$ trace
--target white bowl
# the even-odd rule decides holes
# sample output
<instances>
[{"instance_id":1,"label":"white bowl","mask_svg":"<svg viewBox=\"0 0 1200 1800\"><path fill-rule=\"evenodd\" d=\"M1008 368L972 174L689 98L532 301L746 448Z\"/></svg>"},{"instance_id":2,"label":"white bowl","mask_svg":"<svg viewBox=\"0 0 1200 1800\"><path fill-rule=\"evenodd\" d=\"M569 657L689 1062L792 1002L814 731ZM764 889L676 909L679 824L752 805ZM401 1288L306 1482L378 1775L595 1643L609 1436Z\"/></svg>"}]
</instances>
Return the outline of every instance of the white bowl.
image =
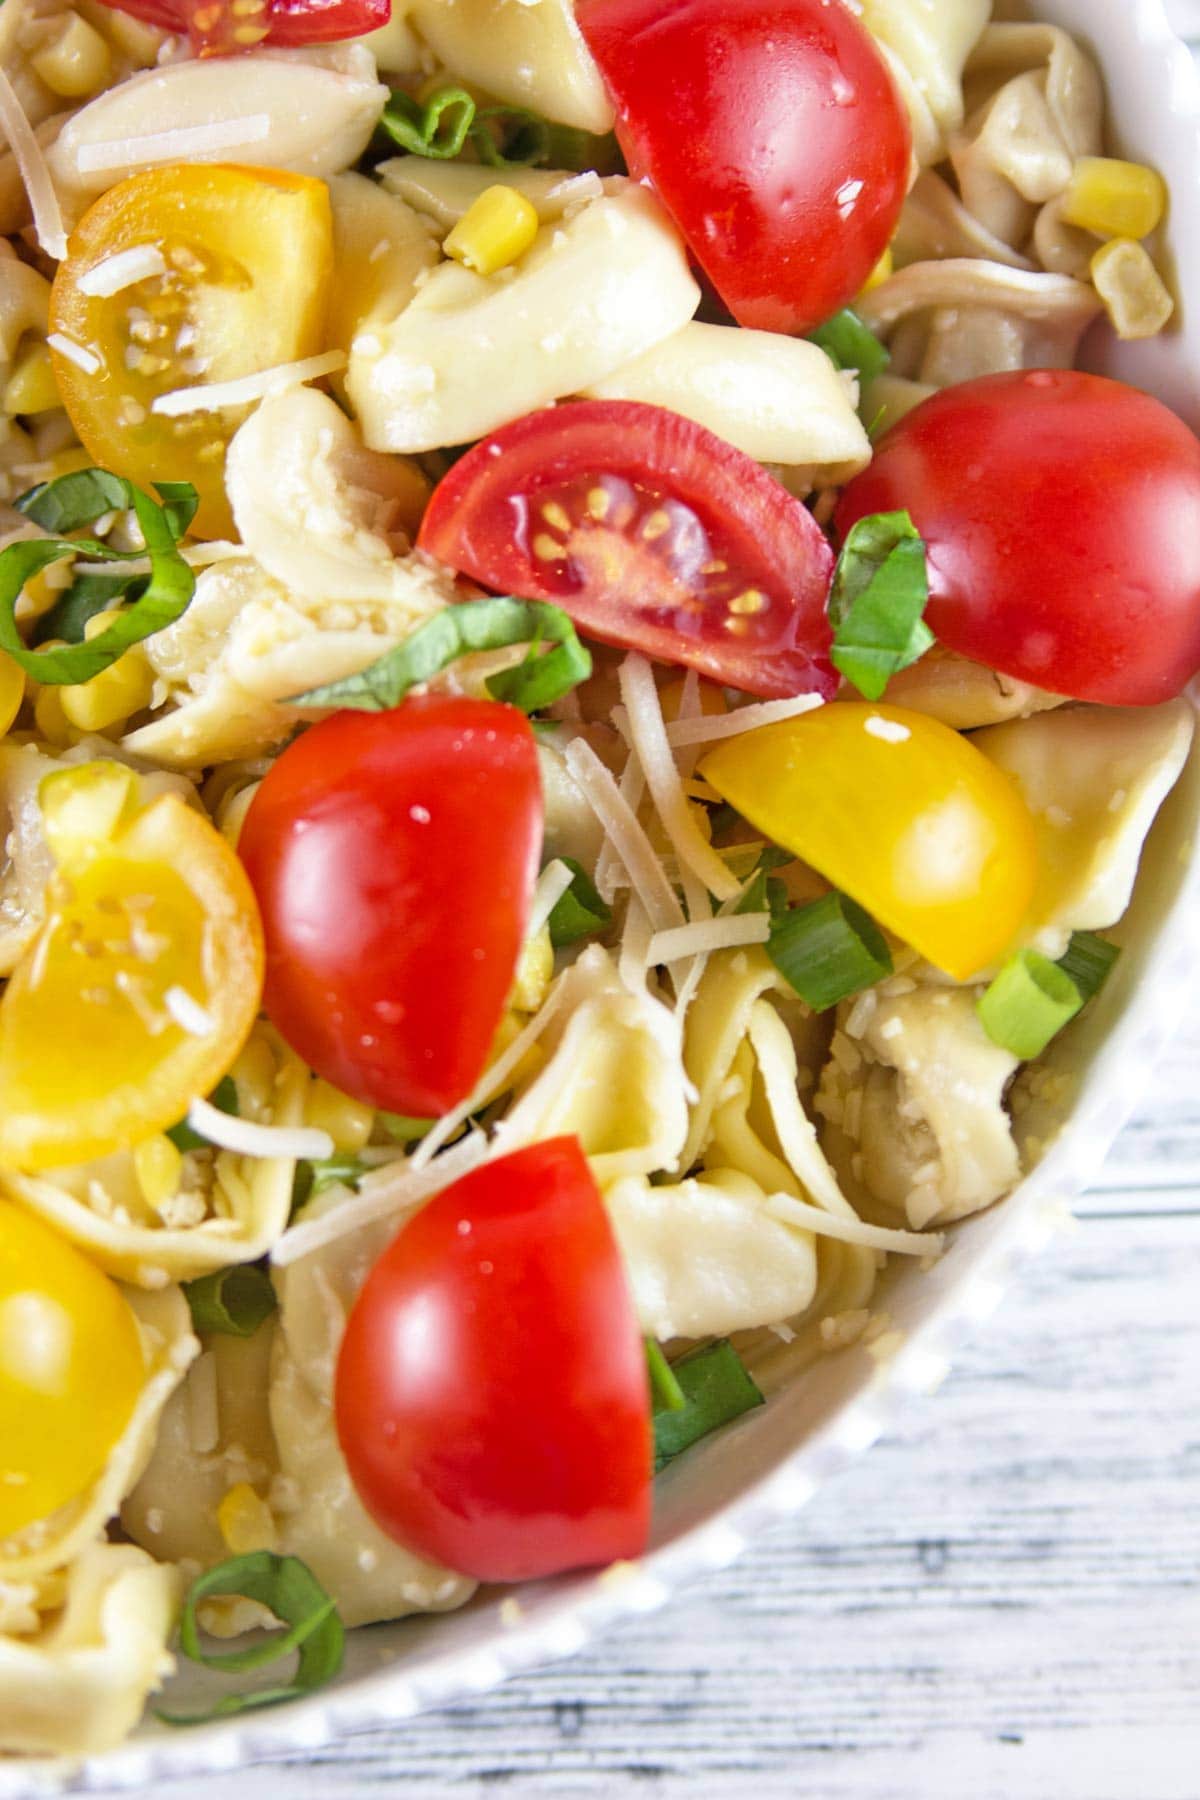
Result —
<instances>
[{"instance_id":1,"label":"white bowl","mask_svg":"<svg viewBox=\"0 0 1200 1800\"><path fill-rule=\"evenodd\" d=\"M672 1466L657 1484L653 1548L639 1566L620 1575L577 1574L521 1589L519 1621L505 1625L494 1591L456 1614L379 1626L351 1634L345 1671L336 1684L290 1707L179 1732L149 1721L125 1747L81 1767L0 1763L0 1796L23 1797L83 1788L139 1788L155 1778L232 1768L261 1755L321 1745L340 1732L384 1722L490 1690L508 1675L577 1650L618 1616L655 1609L695 1573L729 1563L770 1522L792 1513L880 1434L908 1394L937 1384L959 1340L994 1308L1016 1263L1050 1236L1065 1200L1091 1181L1182 1013L1200 956L1200 858L1193 844L1200 807L1200 759L1194 758L1147 844L1127 949L1107 990L1071 1035L1066 1054L1083 1075L1070 1119L1037 1168L1005 1203L959 1228L945 1258L932 1272L904 1268L888 1286L887 1310L904 1336L903 1349L882 1368L863 1351L847 1351L775 1393L768 1404ZM1038 0L1032 12L1076 32L1094 52L1106 76L1114 143L1163 170L1174 198L1166 241L1182 303L1176 327L1160 341L1125 346L1100 338L1090 348L1090 363L1158 393L1200 428L1200 78L1187 50L1171 32L1161 0ZM184 1677L198 1694L205 1679Z\"/></svg>"}]
</instances>

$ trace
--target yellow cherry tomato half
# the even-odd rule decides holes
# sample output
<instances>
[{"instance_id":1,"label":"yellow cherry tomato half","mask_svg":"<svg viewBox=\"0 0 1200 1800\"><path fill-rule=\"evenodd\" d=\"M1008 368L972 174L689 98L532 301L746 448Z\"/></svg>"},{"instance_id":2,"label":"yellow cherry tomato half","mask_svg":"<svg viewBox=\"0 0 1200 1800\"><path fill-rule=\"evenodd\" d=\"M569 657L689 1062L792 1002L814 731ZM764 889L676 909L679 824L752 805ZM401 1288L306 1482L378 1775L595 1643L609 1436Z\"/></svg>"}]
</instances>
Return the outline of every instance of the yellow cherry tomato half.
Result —
<instances>
[{"instance_id":1,"label":"yellow cherry tomato half","mask_svg":"<svg viewBox=\"0 0 1200 1800\"><path fill-rule=\"evenodd\" d=\"M246 405L168 416L153 411L155 399L173 390L227 381L320 352L332 283L332 215L326 183L276 169L186 164L151 170L119 182L91 206L72 235L50 293L50 329L74 349L51 346L55 373L71 423L96 463L147 487L154 480L190 480L202 498L194 529L202 536L234 535L222 480L227 442L251 409ZM135 275L140 259L147 273L109 293L113 257L135 253L125 269Z\"/></svg>"},{"instance_id":2,"label":"yellow cherry tomato half","mask_svg":"<svg viewBox=\"0 0 1200 1800\"><path fill-rule=\"evenodd\" d=\"M92 1485L127 1426L144 1382L144 1361L136 1320L116 1285L47 1224L8 1200L0 1200L0 1540L47 1516Z\"/></svg>"},{"instance_id":3,"label":"yellow cherry tomato half","mask_svg":"<svg viewBox=\"0 0 1200 1800\"><path fill-rule=\"evenodd\" d=\"M48 889L46 923L18 965L0 1004L0 1163L28 1172L88 1160L134 1145L179 1121L194 1098L207 1094L238 1056L259 1011L263 972L262 928L253 892L234 852L203 815L168 793L125 822L110 809L103 817L107 834L89 846L73 831L68 808L60 808L50 838L61 861Z\"/></svg>"},{"instance_id":4,"label":"yellow cherry tomato half","mask_svg":"<svg viewBox=\"0 0 1200 1800\"><path fill-rule=\"evenodd\" d=\"M1021 924L1034 889L1037 857L1033 823L1014 782L956 732L926 715L887 705L836 703L722 742L702 759L698 771L731 805L765 835L803 859L872 914L882 925L955 979L967 979L1000 956Z\"/></svg>"}]
</instances>

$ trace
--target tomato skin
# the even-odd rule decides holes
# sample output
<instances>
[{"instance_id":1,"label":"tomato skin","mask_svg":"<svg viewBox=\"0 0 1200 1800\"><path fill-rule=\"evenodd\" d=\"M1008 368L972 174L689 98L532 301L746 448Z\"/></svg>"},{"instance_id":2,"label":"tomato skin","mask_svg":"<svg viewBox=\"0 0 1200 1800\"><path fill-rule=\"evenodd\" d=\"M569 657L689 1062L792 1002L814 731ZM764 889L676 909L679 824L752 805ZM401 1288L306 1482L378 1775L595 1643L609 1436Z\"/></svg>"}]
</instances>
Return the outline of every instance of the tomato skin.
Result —
<instances>
[{"instance_id":1,"label":"tomato skin","mask_svg":"<svg viewBox=\"0 0 1200 1800\"><path fill-rule=\"evenodd\" d=\"M885 61L867 31L839 0L676 0L581 0L577 17L618 110L616 132L632 175L650 180L727 307L741 325L788 333L808 332L858 294L892 236L907 189L912 145L908 118Z\"/></svg>"},{"instance_id":2,"label":"tomato skin","mask_svg":"<svg viewBox=\"0 0 1200 1800\"><path fill-rule=\"evenodd\" d=\"M339 41L368 33L388 23L392 0L269 0L265 10L270 29L257 42L237 43L231 36L239 21L232 16L200 32L192 24L197 5L186 0L123 0L121 5L112 9L124 11L160 29L174 33L191 33L194 47L212 53L215 43L225 50L233 51L257 48L263 43L277 47L301 46L310 43ZM104 4L113 5L113 0L104 0Z\"/></svg>"},{"instance_id":3,"label":"tomato skin","mask_svg":"<svg viewBox=\"0 0 1200 1800\"><path fill-rule=\"evenodd\" d=\"M418 547L495 591L555 602L590 636L697 670L720 683L770 698L815 691L828 699L837 689L826 608L834 555L811 514L757 463L698 424L657 406L625 401L584 400L539 410L497 430L458 460L434 491L418 534ZM706 572L715 557L722 573ZM558 528L565 510L571 530Z\"/></svg>"},{"instance_id":4,"label":"tomato skin","mask_svg":"<svg viewBox=\"0 0 1200 1800\"><path fill-rule=\"evenodd\" d=\"M275 762L252 801L238 846L262 910L266 945L265 1009L286 1040L318 1073L355 1098L414 1117L438 1116L467 1095L481 1074L513 980L536 878L542 833L540 780L534 735L523 713L496 702L429 694L382 713L339 712L305 732Z\"/></svg>"},{"instance_id":5,"label":"tomato skin","mask_svg":"<svg viewBox=\"0 0 1200 1800\"><path fill-rule=\"evenodd\" d=\"M866 514L907 507L929 548L930 601L924 616L939 640L952 650L1031 684L1075 698L1113 705L1152 705L1178 694L1200 666L1200 441L1160 402L1119 382L1082 372L1041 370L994 375L948 389L919 405L879 441L872 465L846 487L834 519L840 536Z\"/></svg>"},{"instance_id":6,"label":"tomato skin","mask_svg":"<svg viewBox=\"0 0 1200 1800\"><path fill-rule=\"evenodd\" d=\"M644 1353L619 1253L603 1202L577 1139L564 1137L529 1146L475 1170L441 1193L408 1222L372 1270L352 1310L341 1347L336 1378L336 1416L341 1445L360 1497L382 1528L417 1552L484 1581L523 1580L639 1554L645 1547L650 1515L651 1427Z\"/></svg>"}]
</instances>

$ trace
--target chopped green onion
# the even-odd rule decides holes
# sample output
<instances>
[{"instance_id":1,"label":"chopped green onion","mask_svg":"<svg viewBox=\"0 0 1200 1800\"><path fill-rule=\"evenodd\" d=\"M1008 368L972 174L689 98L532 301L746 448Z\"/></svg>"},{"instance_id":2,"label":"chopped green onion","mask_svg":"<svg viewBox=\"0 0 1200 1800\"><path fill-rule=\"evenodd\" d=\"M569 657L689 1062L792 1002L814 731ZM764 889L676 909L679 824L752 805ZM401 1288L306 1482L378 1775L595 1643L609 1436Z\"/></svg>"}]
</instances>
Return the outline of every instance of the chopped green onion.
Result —
<instances>
[{"instance_id":1,"label":"chopped green onion","mask_svg":"<svg viewBox=\"0 0 1200 1800\"><path fill-rule=\"evenodd\" d=\"M166 1134L181 1152L212 1147L209 1140L194 1130L185 1118L167 1130ZM232 1077L227 1075L221 1079L209 1097L210 1103L219 1110L233 1117L238 1117L238 1099L236 1085Z\"/></svg>"},{"instance_id":2,"label":"chopped green onion","mask_svg":"<svg viewBox=\"0 0 1200 1800\"><path fill-rule=\"evenodd\" d=\"M197 1332L216 1333L246 1338L252 1336L277 1307L275 1289L264 1269L254 1263L224 1268L182 1285Z\"/></svg>"},{"instance_id":3,"label":"chopped green onion","mask_svg":"<svg viewBox=\"0 0 1200 1800\"><path fill-rule=\"evenodd\" d=\"M395 1141L402 1143L413 1141L425 1135L435 1122L433 1119L402 1115L380 1110L377 1115L380 1122Z\"/></svg>"},{"instance_id":4,"label":"chopped green onion","mask_svg":"<svg viewBox=\"0 0 1200 1800\"><path fill-rule=\"evenodd\" d=\"M913 663L931 647L934 637L921 618L929 597L925 546L906 510L863 517L851 528L838 560L827 609L834 632L831 660L840 671L868 700L880 700L891 676Z\"/></svg>"},{"instance_id":5,"label":"chopped green onion","mask_svg":"<svg viewBox=\"0 0 1200 1800\"><path fill-rule=\"evenodd\" d=\"M185 1656L209 1669L233 1675L262 1669L295 1650L299 1658L291 1681L263 1689L225 1695L210 1708L185 1716L156 1709L157 1716L170 1725L189 1725L301 1697L324 1685L340 1671L344 1652L344 1630L335 1603L302 1560L264 1550L228 1559L195 1579L186 1595L180 1625L180 1648ZM245 1598L265 1606L286 1630L244 1651L206 1655L199 1640L198 1609L204 1601L221 1596Z\"/></svg>"},{"instance_id":6,"label":"chopped green onion","mask_svg":"<svg viewBox=\"0 0 1200 1800\"><path fill-rule=\"evenodd\" d=\"M496 169L520 168L549 163L550 156L551 128L545 119L524 108L505 106L488 107L477 113L471 133L471 141L482 162Z\"/></svg>"},{"instance_id":7,"label":"chopped green onion","mask_svg":"<svg viewBox=\"0 0 1200 1800\"><path fill-rule=\"evenodd\" d=\"M97 539L55 536L12 543L0 553L0 647L41 684L84 684L110 666L127 649L175 621L189 605L196 582L191 569L178 551L177 542L194 511L195 491L186 483L160 484L161 505L131 483L102 469L79 470L29 491L15 502L20 512L53 534L77 529L116 509L134 509L150 563L150 574L122 576L119 589L114 578L97 577L96 571L79 578L90 586L73 610L68 607L69 595L58 603L79 633L78 641L29 650L16 627L16 601L29 580L55 562L80 556L102 561L132 560ZM129 603L93 640L81 641L85 620L120 597ZM102 590L93 584L99 579L106 583Z\"/></svg>"},{"instance_id":8,"label":"chopped green onion","mask_svg":"<svg viewBox=\"0 0 1200 1800\"><path fill-rule=\"evenodd\" d=\"M836 891L772 920L766 953L792 987L813 1010L820 1013L892 973L892 959L886 941L871 917L845 894Z\"/></svg>"},{"instance_id":9,"label":"chopped green onion","mask_svg":"<svg viewBox=\"0 0 1200 1800\"><path fill-rule=\"evenodd\" d=\"M976 1010L988 1038L1024 1062L1037 1057L1060 1030L1080 1011L1084 999L1074 980L1061 967L1037 951L1026 949L1018 953L1003 967L976 1004Z\"/></svg>"},{"instance_id":10,"label":"chopped green onion","mask_svg":"<svg viewBox=\"0 0 1200 1800\"><path fill-rule=\"evenodd\" d=\"M785 884L770 872L794 860L789 853L773 845L767 845L761 852L750 882L734 910L740 914L768 911L773 918L781 917L788 909L788 892Z\"/></svg>"},{"instance_id":11,"label":"chopped green onion","mask_svg":"<svg viewBox=\"0 0 1200 1800\"><path fill-rule=\"evenodd\" d=\"M846 307L810 334L810 341L820 346L839 369L854 369L864 382L880 374L891 362L888 351L852 309Z\"/></svg>"},{"instance_id":12,"label":"chopped green onion","mask_svg":"<svg viewBox=\"0 0 1200 1800\"><path fill-rule=\"evenodd\" d=\"M292 704L380 711L397 706L413 686L427 681L463 655L528 643L531 649L521 664L491 677L487 684L490 694L529 712L547 707L591 674L592 660L567 613L548 603L500 597L454 604L433 615L400 644L357 673L292 697ZM555 646L542 654L543 643Z\"/></svg>"},{"instance_id":13,"label":"chopped green onion","mask_svg":"<svg viewBox=\"0 0 1200 1800\"><path fill-rule=\"evenodd\" d=\"M684 1391L677 1378L659 1343L653 1337L646 1337L644 1341L653 1412L665 1411L678 1413L686 1407L687 1401Z\"/></svg>"},{"instance_id":14,"label":"chopped green onion","mask_svg":"<svg viewBox=\"0 0 1200 1800\"><path fill-rule=\"evenodd\" d=\"M559 858L572 871L572 882L553 907L549 915L548 922L552 945L556 950L603 929L611 920L611 909L603 900L581 864L572 857Z\"/></svg>"},{"instance_id":15,"label":"chopped green onion","mask_svg":"<svg viewBox=\"0 0 1200 1800\"><path fill-rule=\"evenodd\" d=\"M671 1373L682 1392L685 1404L680 1410L663 1409L654 1411L655 1472L696 1442L751 1409L763 1403L763 1396L728 1340L722 1339L689 1354L671 1367Z\"/></svg>"},{"instance_id":16,"label":"chopped green onion","mask_svg":"<svg viewBox=\"0 0 1200 1800\"><path fill-rule=\"evenodd\" d=\"M1058 961L1057 965L1073 982L1085 1004L1100 992L1121 953L1118 946L1091 932L1077 931L1072 934L1066 953Z\"/></svg>"},{"instance_id":17,"label":"chopped green onion","mask_svg":"<svg viewBox=\"0 0 1200 1800\"><path fill-rule=\"evenodd\" d=\"M307 1197L312 1197L332 1186L342 1184L356 1189L359 1181L371 1166L352 1154L342 1153L323 1159L311 1160L309 1166L312 1172L312 1180Z\"/></svg>"},{"instance_id":18,"label":"chopped green onion","mask_svg":"<svg viewBox=\"0 0 1200 1800\"><path fill-rule=\"evenodd\" d=\"M403 150L428 158L451 159L461 155L477 115L474 99L462 88L447 85L436 89L422 105L401 89L393 89L379 121L380 128Z\"/></svg>"}]
</instances>

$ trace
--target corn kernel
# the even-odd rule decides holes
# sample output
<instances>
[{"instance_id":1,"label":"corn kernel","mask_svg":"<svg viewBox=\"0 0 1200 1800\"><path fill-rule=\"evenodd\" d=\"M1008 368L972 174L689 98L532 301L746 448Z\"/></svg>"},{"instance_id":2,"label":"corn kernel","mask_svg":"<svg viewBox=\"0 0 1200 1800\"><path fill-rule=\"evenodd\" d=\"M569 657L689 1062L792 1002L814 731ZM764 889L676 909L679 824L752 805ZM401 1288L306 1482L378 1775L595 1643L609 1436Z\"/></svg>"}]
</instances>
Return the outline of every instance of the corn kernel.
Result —
<instances>
[{"instance_id":1,"label":"corn kernel","mask_svg":"<svg viewBox=\"0 0 1200 1800\"><path fill-rule=\"evenodd\" d=\"M1067 223L1106 238L1141 239L1156 229L1164 215L1168 198L1166 184L1156 170L1143 165L1112 158L1084 156L1076 160L1069 185L1061 198L1060 213Z\"/></svg>"},{"instance_id":2,"label":"corn kernel","mask_svg":"<svg viewBox=\"0 0 1200 1800\"><path fill-rule=\"evenodd\" d=\"M179 1192L183 1160L181 1152L167 1135L159 1134L135 1146L132 1154L136 1178L143 1197L150 1207L157 1209Z\"/></svg>"},{"instance_id":3,"label":"corn kernel","mask_svg":"<svg viewBox=\"0 0 1200 1800\"><path fill-rule=\"evenodd\" d=\"M541 1006L553 976L554 966L553 951L548 924L544 924L536 934L525 942L518 960L508 1004L518 1012L532 1014Z\"/></svg>"},{"instance_id":4,"label":"corn kernel","mask_svg":"<svg viewBox=\"0 0 1200 1800\"><path fill-rule=\"evenodd\" d=\"M46 840L60 865L75 862L99 844L109 841L133 815L137 806L137 779L133 771L119 764L102 759L51 772L38 785L38 799Z\"/></svg>"},{"instance_id":5,"label":"corn kernel","mask_svg":"<svg viewBox=\"0 0 1200 1800\"><path fill-rule=\"evenodd\" d=\"M19 665L6 653L0 651L0 736L6 734L14 722L20 709L25 694L25 675Z\"/></svg>"},{"instance_id":6,"label":"corn kernel","mask_svg":"<svg viewBox=\"0 0 1200 1800\"><path fill-rule=\"evenodd\" d=\"M863 285L861 293L866 294L880 286L891 277L894 270L894 262L892 250L889 245L884 251Z\"/></svg>"},{"instance_id":7,"label":"corn kernel","mask_svg":"<svg viewBox=\"0 0 1200 1800\"><path fill-rule=\"evenodd\" d=\"M111 51L102 35L74 12L68 12L53 40L31 58L33 69L41 80L58 95L70 98L82 98L97 92L108 83L112 70Z\"/></svg>"},{"instance_id":8,"label":"corn kernel","mask_svg":"<svg viewBox=\"0 0 1200 1800\"><path fill-rule=\"evenodd\" d=\"M1128 238L1117 238L1102 246L1091 259L1090 270L1092 280L1119 338L1130 340L1152 337L1162 330L1174 311L1174 301L1141 243Z\"/></svg>"},{"instance_id":9,"label":"corn kernel","mask_svg":"<svg viewBox=\"0 0 1200 1800\"><path fill-rule=\"evenodd\" d=\"M43 686L38 689L34 703L34 719L37 732L47 742L56 748L63 748L75 741L77 733L67 720L62 704L61 689L57 686Z\"/></svg>"},{"instance_id":10,"label":"corn kernel","mask_svg":"<svg viewBox=\"0 0 1200 1800\"><path fill-rule=\"evenodd\" d=\"M14 362L4 390L3 403L5 412L10 416L36 414L59 407L62 403L46 342L35 340L19 353Z\"/></svg>"},{"instance_id":11,"label":"corn kernel","mask_svg":"<svg viewBox=\"0 0 1200 1800\"><path fill-rule=\"evenodd\" d=\"M217 1523L226 1546L232 1555L242 1555L264 1550L275 1550L278 1541L274 1517L268 1505L247 1482L239 1482L228 1490L217 1507Z\"/></svg>"},{"instance_id":12,"label":"corn kernel","mask_svg":"<svg viewBox=\"0 0 1200 1800\"><path fill-rule=\"evenodd\" d=\"M318 1077L309 1087L305 1109L305 1124L328 1132L337 1150L355 1152L368 1142L374 1125L375 1113L372 1107L356 1100Z\"/></svg>"},{"instance_id":13,"label":"corn kernel","mask_svg":"<svg viewBox=\"0 0 1200 1800\"><path fill-rule=\"evenodd\" d=\"M154 674L143 652L135 645L88 682L63 686L61 690L63 711L68 722L84 732L99 732L126 721L149 703L154 684ZM100 634L120 614L111 611L97 614L85 625L85 639L91 640Z\"/></svg>"},{"instance_id":14,"label":"corn kernel","mask_svg":"<svg viewBox=\"0 0 1200 1800\"><path fill-rule=\"evenodd\" d=\"M516 189L502 184L485 190L471 205L446 238L443 247L447 254L481 275L490 275L516 261L532 245L539 226L538 214L532 203Z\"/></svg>"}]
</instances>

